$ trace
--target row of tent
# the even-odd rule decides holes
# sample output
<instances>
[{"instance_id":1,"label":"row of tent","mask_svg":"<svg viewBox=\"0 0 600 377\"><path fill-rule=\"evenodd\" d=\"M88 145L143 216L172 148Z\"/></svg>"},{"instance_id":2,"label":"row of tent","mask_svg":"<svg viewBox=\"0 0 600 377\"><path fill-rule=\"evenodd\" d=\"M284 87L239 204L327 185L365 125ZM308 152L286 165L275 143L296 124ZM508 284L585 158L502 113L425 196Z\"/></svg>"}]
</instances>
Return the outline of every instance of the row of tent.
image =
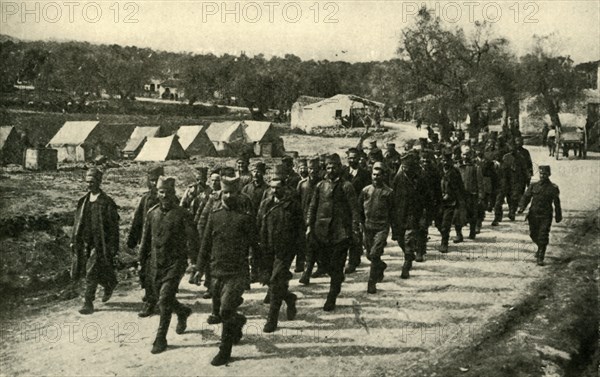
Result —
<instances>
[{"instance_id":1,"label":"row of tent","mask_svg":"<svg viewBox=\"0 0 600 377\"><path fill-rule=\"evenodd\" d=\"M123 158L133 159L137 161L162 161L172 159L183 159L193 156L203 156L220 157L235 156L252 151L256 156L271 157L279 157L285 154L282 138L278 136L274 127L270 122L242 121L213 122L209 126L197 125L181 125L174 134L167 135L161 126L137 126L129 124L111 124L98 121L67 121L50 141L46 147L58 150L58 162L89 161L101 155L114 159Z\"/></svg>"}]
</instances>

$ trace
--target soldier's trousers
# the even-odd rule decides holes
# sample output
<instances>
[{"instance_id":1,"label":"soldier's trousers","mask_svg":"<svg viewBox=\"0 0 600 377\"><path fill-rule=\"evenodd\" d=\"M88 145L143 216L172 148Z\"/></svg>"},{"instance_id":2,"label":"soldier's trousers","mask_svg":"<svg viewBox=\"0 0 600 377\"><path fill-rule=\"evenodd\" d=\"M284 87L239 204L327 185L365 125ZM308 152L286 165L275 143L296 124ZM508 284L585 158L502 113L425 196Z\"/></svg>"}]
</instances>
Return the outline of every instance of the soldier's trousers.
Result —
<instances>
[{"instance_id":1,"label":"soldier's trousers","mask_svg":"<svg viewBox=\"0 0 600 377\"><path fill-rule=\"evenodd\" d=\"M456 209L453 207L441 207L441 213L439 217L439 223L436 225L441 235L441 241L442 245L447 245L449 241L450 233L452 227L453 217L454 219Z\"/></svg>"},{"instance_id":2,"label":"soldier's trousers","mask_svg":"<svg viewBox=\"0 0 600 377\"><path fill-rule=\"evenodd\" d=\"M467 217L466 220L469 225L470 229L470 233L474 234L478 219L479 206L477 194L465 193L464 200L465 198L465 205Z\"/></svg>"},{"instance_id":3,"label":"soldier's trousers","mask_svg":"<svg viewBox=\"0 0 600 377\"><path fill-rule=\"evenodd\" d=\"M324 266L330 277L330 287L329 296L334 298L338 296L341 290L342 283L344 280L344 268L346 261L351 240L345 240L335 244L324 243L320 242L320 246L323 256L323 260Z\"/></svg>"},{"instance_id":4,"label":"soldier's trousers","mask_svg":"<svg viewBox=\"0 0 600 377\"><path fill-rule=\"evenodd\" d=\"M511 190L510 195L508 199L509 209L509 214L514 215L516 214L520 200L525 191L526 187L526 182L516 182L511 185Z\"/></svg>"},{"instance_id":5,"label":"soldier's trousers","mask_svg":"<svg viewBox=\"0 0 600 377\"><path fill-rule=\"evenodd\" d=\"M167 280L161 283L158 289L158 305L160 313L159 327L157 333L157 338L162 338L166 337L171 319L173 313L180 315L184 315L188 309L185 305L181 304L176 298L176 294L182 277Z\"/></svg>"},{"instance_id":6,"label":"soldier's trousers","mask_svg":"<svg viewBox=\"0 0 600 377\"><path fill-rule=\"evenodd\" d=\"M361 261L361 257L363 252L362 241L362 235L358 234L358 240L353 237L350 244L349 251L348 264L354 266L360 265Z\"/></svg>"},{"instance_id":7,"label":"soldier's trousers","mask_svg":"<svg viewBox=\"0 0 600 377\"><path fill-rule=\"evenodd\" d=\"M319 269L325 270L324 267L324 263L322 257L323 254L319 245L312 234L311 234L306 237L305 247L306 263L306 270L309 277L311 275L315 263L317 263Z\"/></svg>"},{"instance_id":8,"label":"soldier's trousers","mask_svg":"<svg viewBox=\"0 0 600 377\"><path fill-rule=\"evenodd\" d=\"M289 302L294 295L289 292L289 281L293 276L289 270L290 264L276 258L275 259L273 269L273 275L268 285L268 287L270 298L270 311L278 313L283 301Z\"/></svg>"},{"instance_id":9,"label":"soldier's trousers","mask_svg":"<svg viewBox=\"0 0 600 377\"><path fill-rule=\"evenodd\" d=\"M85 301L90 302L94 301L97 288L99 284L106 290L113 290L118 283L115 271L113 266L102 263L100 260L93 261L89 258L86 268L86 287L84 297Z\"/></svg>"},{"instance_id":10,"label":"soldier's trousers","mask_svg":"<svg viewBox=\"0 0 600 377\"><path fill-rule=\"evenodd\" d=\"M384 249L387 243L387 239L389 232L388 228L381 230L365 228L364 231L364 238L367 250L366 255L367 259L372 260L373 257L380 257L384 254Z\"/></svg>"},{"instance_id":11,"label":"soldier's trousers","mask_svg":"<svg viewBox=\"0 0 600 377\"><path fill-rule=\"evenodd\" d=\"M551 227L552 221L552 217L528 216L528 220L529 226L530 237L537 245L542 247L548 245L549 241L549 235Z\"/></svg>"},{"instance_id":12,"label":"soldier's trousers","mask_svg":"<svg viewBox=\"0 0 600 377\"><path fill-rule=\"evenodd\" d=\"M419 241L421 236L422 230L417 228L418 229L398 229L398 238L397 242L403 251L404 255L406 261L413 261L417 252L419 252Z\"/></svg>"},{"instance_id":13,"label":"soldier's trousers","mask_svg":"<svg viewBox=\"0 0 600 377\"><path fill-rule=\"evenodd\" d=\"M247 286L248 281L247 277L243 272L238 275L229 277L212 277L212 284L211 288L213 309L212 310L213 314L217 314L222 317L224 313L235 313L236 309L242 304L243 300L242 296Z\"/></svg>"}]
</instances>

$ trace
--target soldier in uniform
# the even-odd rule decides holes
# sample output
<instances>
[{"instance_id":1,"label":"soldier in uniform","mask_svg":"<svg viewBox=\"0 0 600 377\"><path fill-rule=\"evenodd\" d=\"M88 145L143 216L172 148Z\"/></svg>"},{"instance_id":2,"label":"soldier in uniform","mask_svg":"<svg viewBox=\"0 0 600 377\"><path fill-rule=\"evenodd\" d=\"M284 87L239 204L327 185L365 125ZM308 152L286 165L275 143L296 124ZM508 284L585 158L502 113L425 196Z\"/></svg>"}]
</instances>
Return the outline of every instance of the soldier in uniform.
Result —
<instances>
[{"instance_id":1,"label":"soldier in uniform","mask_svg":"<svg viewBox=\"0 0 600 377\"><path fill-rule=\"evenodd\" d=\"M309 285L311 277L320 277L325 276L326 272L323 266L320 250L314 238L314 234L307 236L305 241L306 251L306 268L299 281L302 285ZM299 182L297 190L300 197L300 201L303 213L303 218L307 218L309 207L313 194L315 188L317 184L321 179L319 158L313 158L308 163L308 177ZM314 263L318 264L317 270L313 273Z\"/></svg>"},{"instance_id":2,"label":"soldier in uniform","mask_svg":"<svg viewBox=\"0 0 600 377\"><path fill-rule=\"evenodd\" d=\"M514 143L508 143L509 152L503 156L500 169L502 180L500 194L497 196L494 210L495 214L493 225L497 225L502 220L503 214L502 205L506 196L509 207L509 212L508 216L511 221L515 221L515 216L520 198L523 194L531 176L528 164L531 163L517 147Z\"/></svg>"},{"instance_id":3,"label":"soldier in uniform","mask_svg":"<svg viewBox=\"0 0 600 377\"><path fill-rule=\"evenodd\" d=\"M266 167L265 163L261 162L257 162L252 165L251 171L252 177L252 181L244 186L242 188L241 192L250 198L254 209L258 210L260 203L265 192L269 187L265 181L264 176L266 173Z\"/></svg>"},{"instance_id":4,"label":"soldier in uniform","mask_svg":"<svg viewBox=\"0 0 600 377\"><path fill-rule=\"evenodd\" d=\"M419 240L417 248L417 252L415 258L415 262L425 262L424 256L426 253L426 249L428 237L428 230L438 213L440 208L441 198L441 174L430 151L422 150L420 154L420 166L422 170L423 179L427 190L427 194L424 226L422 230L419 234Z\"/></svg>"},{"instance_id":5,"label":"soldier in uniform","mask_svg":"<svg viewBox=\"0 0 600 377\"><path fill-rule=\"evenodd\" d=\"M516 150L521 156L526 168L527 173L526 178L526 185L529 186L531 179L533 175L533 166L531 157L529 151L523 147L523 140L521 136L517 136L514 141Z\"/></svg>"},{"instance_id":6,"label":"soldier in uniform","mask_svg":"<svg viewBox=\"0 0 600 377\"><path fill-rule=\"evenodd\" d=\"M554 205L554 219L558 223L562 222L562 211L560 201L560 194L559 187L550 181L551 170L549 166L539 166L539 171L540 181L530 185L520 201L518 213L523 213L525 209L531 201L531 206L527 217L531 238L538 248L536 254L537 264L543 266L547 246L549 242L549 235L551 227L553 214L553 210L552 206Z\"/></svg>"},{"instance_id":7,"label":"soldier in uniform","mask_svg":"<svg viewBox=\"0 0 600 377\"><path fill-rule=\"evenodd\" d=\"M286 175L285 182L286 186L296 191L297 186L301 179L300 175L294 171L293 166L294 168L294 159L290 156L284 156L282 160L283 168Z\"/></svg>"},{"instance_id":8,"label":"soldier in uniform","mask_svg":"<svg viewBox=\"0 0 600 377\"><path fill-rule=\"evenodd\" d=\"M133 249L141 243L143 228L147 213L153 207L159 202L157 192L156 185L160 176L164 175L164 168L161 166L149 168L147 175L147 183L149 191L143 194L135 211L127 240L127 245L129 249ZM147 317L153 314L156 302L148 302L147 298L152 296L149 290L153 289L145 281L141 280L142 288L146 291L143 300L145 303L142 310L138 315L141 317ZM144 271L148 270L147 265L140 268Z\"/></svg>"},{"instance_id":9,"label":"soldier in uniform","mask_svg":"<svg viewBox=\"0 0 600 377\"><path fill-rule=\"evenodd\" d=\"M96 291L99 284L104 288L104 294L101 302L108 302L117 284L117 278L114 266L114 261L119 249L119 221L118 208L114 201L100 189L102 178L102 172L96 168L91 168L86 172L85 179L89 192L78 200L75 216L71 244L72 257L71 276L74 281L85 275L85 283L84 305L78 312L85 315L94 313L93 302L95 298Z\"/></svg>"},{"instance_id":10,"label":"soldier in uniform","mask_svg":"<svg viewBox=\"0 0 600 377\"><path fill-rule=\"evenodd\" d=\"M144 266L148 265L149 269L145 271L146 277L152 284L152 297L149 297L149 302L157 302L160 312L159 325L151 353L156 354L165 351L167 347L166 337L173 312L177 315L178 321L175 333L182 334L187 326L187 319L192 313L191 308L185 306L176 299L179 284L184 275L188 265L188 259L193 260L198 250L198 236L190 213L178 205L178 201L175 192L175 179L162 177L157 181L157 188L159 203L148 212L144 227L140 249L140 264Z\"/></svg>"},{"instance_id":11,"label":"soldier in uniform","mask_svg":"<svg viewBox=\"0 0 600 377\"><path fill-rule=\"evenodd\" d=\"M463 198L466 211L467 219L469 226L469 239L476 239L479 205L483 202L483 176L479 167L473 163L472 156L472 149L468 146L464 145L461 149L461 160L457 167L463 181L464 193ZM462 226L457 226L456 229L457 236L454 243L463 242Z\"/></svg>"},{"instance_id":12,"label":"soldier in uniform","mask_svg":"<svg viewBox=\"0 0 600 377\"><path fill-rule=\"evenodd\" d=\"M359 218L356 195L352 186L349 182L341 178L341 161L339 155L333 154L327 157L327 178L318 183L315 188L306 219L307 228L306 233L310 238L313 231L315 239L323 254L323 261L331 278L329 294L322 310L327 311L335 310L336 300L341 290L342 283L344 279L344 266L346 262L347 254L352 238L359 230Z\"/></svg>"},{"instance_id":13,"label":"soldier in uniform","mask_svg":"<svg viewBox=\"0 0 600 377\"><path fill-rule=\"evenodd\" d=\"M225 365L231 357L232 346L242 338L242 329L246 321L246 317L236 311L243 301L242 295L248 284L248 260L250 248L258 250L258 232L255 219L247 210L245 200L240 200L239 186L239 179L223 177L222 182L222 187L219 206L213 206L207 222L197 262L197 269L201 275L210 267L212 277L213 307L212 311L222 323L221 342L218 353L210 363L215 366Z\"/></svg>"},{"instance_id":14,"label":"soldier in uniform","mask_svg":"<svg viewBox=\"0 0 600 377\"><path fill-rule=\"evenodd\" d=\"M249 165L250 165L248 157L244 156L238 158L236 162L236 166L237 170L235 176L239 178L239 182L240 188L244 186L252 181L252 176L249 170ZM222 172L221 176L222 175L227 175Z\"/></svg>"},{"instance_id":15,"label":"soldier in uniform","mask_svg":"<svg viewBox=\"0 0 600 377\"><path fill-rule=\"evenodd\" d=\"M302 180L308 177L308 164L307 159L303 159L305 158L299 160L297 168L297 172Z\"/></svg>"},{"instance_id":16,"label":"soldier in uniform","mask_svg":"<svg viewBox=\"0 0 600 377\"><path fill-rule=\"evenodd\" d=\"M196 213L201 202L206 200L207 192L209 188L207 184L208 167L197 167L195 170L195 175L196 181L194 184L190 184L184 193L179 206L189 210L193 215Z\"/></svg>"},{"instance_id":17,"label":"soldier in uniform","mask_svg":"<svg viewBox=\"0 0 600 377\"><path fill-rule=\"evenodd\" d=\"M376 284L382 281L387 264L381 260L388 235L390 226L394 228L394 217L395 213L393 191L384 183L383 172L384 167L382 163L375 163L373 167L372 176L372 184L365 187L359 194L359 208L362 230L367 252L367 258L371 263L367 291L368 293L372 294L377 293Z\"/></svg>"},{"instance_id":18,"label":"soldier in uniform","mask_svg":"<svg viewBox=\"0 0 600 377\"><path fill-rule=\"evenodd\" d=\"M392 227L392 239L398 242L404 254L404 262L401 274L401 279L408 279L412 264L415 259L418 248L419 239L426 220L425 215L425 211L427 204L427 190L419 164L418 157L414 152L410 152L403 157L400 169L396 175L393 182L395 214L395 229Z\"/></svg>"},{"instance_id":19,"label":"soldier in uniform","mask_svg":"<svg viewBox=\"0 0 600 377\"><path fill-rule=\"evenodd\" d=\"M395 176L400 166L401 162L401 156L399 152L394 148L396 147L395 143L387 143L387 149L384 155L384 161L385 165L389 168L392 174L390 175Z\"/></svg>"},{"instance_id":20,"label":"soldier in uniform","mask_svg":"<svg viewBox=\"0 0 600 377\"><path fill-rule=\"evenodd\" d=\"M436 221L436 225L441 235L441 245L439 251L447 254L450 232L453 223L462 226L462 220L459 215L463 201L464 189L460 173L453 163L451 151L444 151L442 166L443 171L441 181L441 197L440 211Z\"/></svg>"},{"instance_id":21,"label":"soldier in uniform","mask_svg":"<svg viewBox=\"0 0 600 377\"><path fill-rule=\"evenodd\" d=\"M348 165L344 170L344 177L352 184L355 193L360 193L362 189L371 183L370 173L359 166L359 151L355 148L350 148L347 152L347 157ZM349 252L348 265L345 270L346 274L354 273L361 262L362 248L362 241L359 236L356 242L352 241ZM383 166L381 163L379 166Z\"/></svg>"},{"instance_id":22,"label":"soldier in uniform","mask_svg":"<svg viewBox=\"0 0 600 377\"><path fill-rule=\"evenodd\" d=\"M293 277L289 270L294 257L299 254L304 246L304 237L303 214L297 195L286 195L290 193L284 188L284 176L274 176L269 183L273 191L273 195L267 197L261 202L257 217L259 228L262 254L261 267L261 282L266 283L270 294L270 307L267 321L262 331L269 333L274 332L277 328L279 313L282 304L285 300L287 307L287 320L293 320L296 315L296 302L297 296L289 291L289 280Z\"/></svg>"}]
</instances>

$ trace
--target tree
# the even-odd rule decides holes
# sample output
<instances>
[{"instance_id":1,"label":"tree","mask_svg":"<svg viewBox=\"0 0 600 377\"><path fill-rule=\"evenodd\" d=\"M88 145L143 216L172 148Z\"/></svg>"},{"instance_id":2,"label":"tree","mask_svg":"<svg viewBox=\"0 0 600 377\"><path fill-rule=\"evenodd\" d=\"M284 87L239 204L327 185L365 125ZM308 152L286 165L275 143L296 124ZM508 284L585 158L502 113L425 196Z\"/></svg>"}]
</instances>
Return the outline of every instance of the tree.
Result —
<instances>
[{"instance_id":1,"label":"tree","mask_svg":"<svg viewBox=\"0 0 600 377\"><path fill-rule=\"evenodd\" d=\"M574 67L573 62L569 56L561 56L557 47L557 36L552 34L547 36L534 36L534 44L531 52L521 58L521 72L520 76L524 91L537 98L535 102L543 107L550 117L552 124L558 128L562 127L558 113L559 113L563 104L571 104L581 97L584 84L584 78Z\"/></svg>"}]
</instances>

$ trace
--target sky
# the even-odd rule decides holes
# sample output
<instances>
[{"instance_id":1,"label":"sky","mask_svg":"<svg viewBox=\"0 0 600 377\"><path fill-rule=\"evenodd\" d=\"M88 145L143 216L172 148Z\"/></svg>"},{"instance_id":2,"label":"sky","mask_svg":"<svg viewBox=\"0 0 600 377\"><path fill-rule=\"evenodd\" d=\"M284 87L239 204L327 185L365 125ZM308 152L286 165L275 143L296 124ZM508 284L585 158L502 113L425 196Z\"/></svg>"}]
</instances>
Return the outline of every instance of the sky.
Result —
<instances>
[{"instance_id":1,"label":"sky","mask_svg":"<svg viewBox=\"0 0 600 377\"><path fill-rule=\"evenodd\" d=\"M312 1L152 1L8 1L0 0L0 33L26 40L74 40L108 44L132 45L176 52L246 54L250 56L262 53L266 56L293 54L305 59L341 60L351 62L395 59L402 29L412 24L416 11L421 4L427 4L450 28L459 27L471 30L475 20L489 22L495 35L508 38L517 54L523 54L529 48L534 34L543 35L557 32L560 41L559 50L577 63L600 59L600 0L536 1L521 0L467 1Z\"/></svg>"}]
</instances>

